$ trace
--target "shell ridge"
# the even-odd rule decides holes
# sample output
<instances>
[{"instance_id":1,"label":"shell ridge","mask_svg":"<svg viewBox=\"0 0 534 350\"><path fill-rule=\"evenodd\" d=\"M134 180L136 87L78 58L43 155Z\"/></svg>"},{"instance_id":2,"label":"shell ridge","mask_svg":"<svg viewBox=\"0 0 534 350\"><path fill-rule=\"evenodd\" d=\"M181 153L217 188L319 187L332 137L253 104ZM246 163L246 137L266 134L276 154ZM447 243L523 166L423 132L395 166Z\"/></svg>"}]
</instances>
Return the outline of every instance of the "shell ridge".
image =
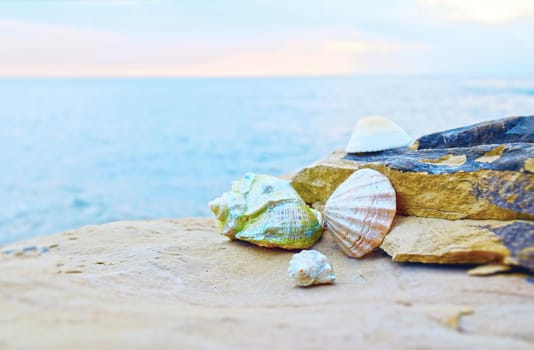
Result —
<instances>
[{"instance_id":1,"label":"shell ridge","mask_svg":"<svg viewBox=\"0 0 534 350\"><path fill-rule=\"evenodd\" d=\"M348 209L341 207L329 207L327 211L325 208L325 213L331 217L338 216L342 216L346 213ZM376 203L374 206L377 210L375 211L378 213L386 212L391 210L391 205L385 201L381 201ZM358 206L351 208L350 212L353 214L357 214L364 211L370 207L358 204Z\"/></svg>"}]
</instances>

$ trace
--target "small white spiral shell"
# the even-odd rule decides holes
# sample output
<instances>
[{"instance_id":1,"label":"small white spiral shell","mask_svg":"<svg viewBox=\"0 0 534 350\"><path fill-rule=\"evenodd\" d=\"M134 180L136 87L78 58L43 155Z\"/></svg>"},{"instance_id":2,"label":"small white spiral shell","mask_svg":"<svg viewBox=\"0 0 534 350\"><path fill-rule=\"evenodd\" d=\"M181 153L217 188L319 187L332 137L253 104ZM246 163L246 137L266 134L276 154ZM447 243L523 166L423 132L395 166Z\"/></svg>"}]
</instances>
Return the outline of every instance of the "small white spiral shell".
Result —
<instances>
[{"instance_id":1,"label":"small white spiral shell","mask_svg":"<svg viewBox=\"0 0 534 350\"><path fill-rule=\"evenodd\" d=\"M304 250L299 253L294 255L290 261L288 270L289 276L295 286L305 287L316 284L331 284L335 282L335 277L332 265L330 264L325 256L316 250Z\"/></svg>"}]
</instances>

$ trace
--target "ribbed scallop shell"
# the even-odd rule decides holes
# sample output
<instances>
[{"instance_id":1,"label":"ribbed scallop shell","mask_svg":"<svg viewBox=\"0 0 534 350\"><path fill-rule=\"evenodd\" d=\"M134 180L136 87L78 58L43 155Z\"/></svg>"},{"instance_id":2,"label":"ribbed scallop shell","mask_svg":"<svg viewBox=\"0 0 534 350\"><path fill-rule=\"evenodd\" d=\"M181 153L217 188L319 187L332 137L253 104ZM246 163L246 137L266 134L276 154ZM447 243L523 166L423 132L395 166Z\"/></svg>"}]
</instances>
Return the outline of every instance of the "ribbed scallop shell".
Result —
<instances>
[{"instance_id":1,"label":"ribbed scallop shell","mask_svg":"<svg viewBox=\"0 0 534 350\"><path fill-rule=\"evenodd\" d=\"M370 116L359 119L355 124L352 135L345 149L346 153L352 153L375 152L409 145L411 142L411 137L399 126L391 120L381 116Z\"/></svg>"},{"instance_id":2,"label":"ribbed scallop shell","mask_svg":"<svg viewBox=\"0 0 534 350\"><path fill-rule=\"evenodd\" d=\"M335 277L332 265L330 264L325 256L316 250L304 250L299 253L294 255L290 261L288 270L289 276L294 285L304 287L316 284L327 284L334 283Z\"/></svg>"},{"instance_id":3,"label":"ribbed scallop shell","mask_svg":"<svg viewBox=\"0 0 534 350\"><path fill-rule=\"evenodd\" d=\"M344 182L338 187L327 201L324 208L324 218L327 227L345 254L351 257L359 258L364 256L380 245L390 228L396 212L396 194L388 178L377 171L370 169L362 169L355 172Z\"/></svg>"}]
</instances>

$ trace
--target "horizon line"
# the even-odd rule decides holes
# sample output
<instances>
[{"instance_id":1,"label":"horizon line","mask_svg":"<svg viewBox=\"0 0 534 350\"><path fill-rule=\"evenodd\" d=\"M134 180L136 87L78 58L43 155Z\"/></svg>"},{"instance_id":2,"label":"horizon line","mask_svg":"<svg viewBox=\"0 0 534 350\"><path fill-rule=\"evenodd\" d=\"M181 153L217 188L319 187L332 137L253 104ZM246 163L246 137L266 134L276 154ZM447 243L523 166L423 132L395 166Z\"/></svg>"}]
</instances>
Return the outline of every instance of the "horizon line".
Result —
<instances>
[{"instance_id":1,"label":"horizon line","mask_svg":"<svg viewBox=\"0 0 534 350\"><path fill-rule=\"evenodd\" d=\"M159 74L149 75L126 75L122 74L114 75L4 75L0 74L0 79L248 79L271 78L340 78L363 77L378 77L382 76L395 77L440 77L487 78L522 78L529 79L534 78L534 73L529 74L519 73L375 73L368 73L358 72L360 73L338 74L285 74L231 75L163 75Z\"/></svg>"}]
</instances>

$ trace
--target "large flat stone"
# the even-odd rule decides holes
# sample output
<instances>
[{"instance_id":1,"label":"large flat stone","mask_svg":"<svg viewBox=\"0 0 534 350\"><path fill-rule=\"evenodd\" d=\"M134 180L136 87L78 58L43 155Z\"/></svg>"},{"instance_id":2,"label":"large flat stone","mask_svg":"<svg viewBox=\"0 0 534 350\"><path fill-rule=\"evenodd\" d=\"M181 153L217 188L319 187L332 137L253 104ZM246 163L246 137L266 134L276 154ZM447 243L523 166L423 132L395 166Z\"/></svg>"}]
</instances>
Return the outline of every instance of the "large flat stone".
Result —
<instances>
[{"instance_id":1,"label":"large flat stone","mask_svg":"<svg viewBox=\"0 0 534 350\"><path fill-rule=\"evenodd\" d=\"M534 307L533 285L523 275L513 274L483 278L469 277L464 269L410 264L398 264L378 251L361 260L346 258L327 233L314 247L328 257L336 273L336 285L305 289L292 287L286 269L293 253L230 241L218 234L215 221L207 218L140 222L123 222L89 227L0 247L0 342L1 349L197 349L246 348L263 349L284 348L319 349L323 348L352 349L359 347L429 349L532 349L534 338L532 330Z\"/></svg>"},{"instance_id":2,"label":"large flat stone","mask_svg":"<svg viewBox=\"0 0 534 350\"><path fill-rule=\"evenodd\" d=\"M409 262L454 264L468 263L472 264L501 263L521 266L534 271L534 222L518 220L509 221L487 220L450 220L430 218L408 217L396 217L391 230L384 240L380 248L390 255L395 262Z\"/></svg>"},{"instance_id":3,"label":"large flat stone","mask_svg":"<svg viewBox=\"0 0 534 350\"><path fill-rule=\"evenodd\" d=\"M324 203L335 189L357 169L370 168L380 171L390 179L397 193L397 209L399 214L450 219L496 219L500 220L521 219L534 219L534 143L516 143L503 145L483 145L466 148L458 148L427 150L393 150L368 154L347 154L343 152L335 152L329 157L301 170L293 176L291 184L307 203Z\"/></svg>"}]
</instances>

